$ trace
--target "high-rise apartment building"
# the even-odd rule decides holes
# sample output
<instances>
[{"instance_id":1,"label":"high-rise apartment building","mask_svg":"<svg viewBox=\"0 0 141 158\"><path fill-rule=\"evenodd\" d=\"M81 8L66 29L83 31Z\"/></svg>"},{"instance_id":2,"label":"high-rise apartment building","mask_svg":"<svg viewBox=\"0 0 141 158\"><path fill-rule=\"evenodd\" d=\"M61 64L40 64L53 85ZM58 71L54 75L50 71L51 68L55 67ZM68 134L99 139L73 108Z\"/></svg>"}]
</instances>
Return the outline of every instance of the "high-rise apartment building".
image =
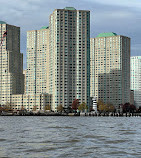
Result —
<instances>
[{"instance_id":1,"label":"high-rise apartment building","mask_svg":"<svg viewBox=\"0 0 141 158\"><path fill-rule=\"evenodd\" d=\"M26 91L26 70L23 70L24 80L24 94Z\"/></svg>"},{"instance_id":2,"label":"high-rise apartment building","mask_svg":"<svg viewBox=\"0 0 141 158\"><path fill-rule=\"evenodd\" d=\"M24 92L24 87L23 82L24 84L23 67L23 54L20 53L20 27L18 27L11 25L5 23L7 22L0 21L0 43L1 41L0 50L0 104L2 105L6 105L6 104L11 102L11 95L14 94L23 94ZM5 32L5 37L4 35Z\"/></svg>"},{"instance_id":3,"label":"high-rise apartment building","mask_svg":"<svg viewBox=\"0 0 141 158\"><path fill-rule=\"evenodd\" d=\"M90 100L89 102L90 96L90 11L84 10L77 10L71 7L67 7L63 9L55 9L54 11L50 16L49 28L50 30L49 41L50 39L49 46L49 53L48 55L49 63L48 67L49 71L49 84L48 91L52 96L52 106L53 110L56 110L57 106L61 104L65 107L70 106L75 98L78 99L80 103L85 102L89 106Z\"/></svg>"},{"instance_id":4,"label":"high-rise apartment building","mask_svg":"<svg viewBox=\"0 0 141 158\"><path fill-rule=\"evenodd\" d=\"M118 35L115 33L101 33L95 38L91 38L91 45L90 43L91 50L90 54L91 66L91 97L95 96L98 100L102 100L106 103L111 103L116 107L118 108L120 104L123 104L127 102L130 102L130 38L124 36Z\"/></svg>"},{"instance_id":5,"label":"high-rise apartment building","mask_svg":"<svg viewBox=\"0 0 141 158\"><path fill-rule=\"evenodd\" d=\"M27 33L27 68L25 72L24 70L25 78L25 94L20 96L20 98L23 98L22 104L20 105L23 105L25 109L29 110L44 110L45 106L51 104L51 94L50 96L47 92L48 81L47 83L47 77L48 72L47 65L48 63L47 54L49 50L49 29L46 25L39 30L35 30L29 31ZM16 96L13 96L13 104L18 104L16 101Z\"/></svg>"},{"instance_id":6,"label":"high-rise apartment building","mask_svg":"<svg viewBox=\"0 0 141 158\"><path fill-rule=\"evenodd\" d=\"M47 26L43 27L39 30L28 31L27 34L27 61L26 80L26 91L25 89L26 94L40 94L47 93L47 54L49 47L49 30Z\"/></svg>"},{"instance_id":7,"label":"high-rise apartment building","mask_svg":"<svg viewBox=\"0 0 141 158\"><path fill-rule=\"evenodd\" d=\"M141 56L132 56L130 59L130 74L131 78L130 76L131 83L130 85L132 90L134 90L134 103L136 107L137 107L141 106Z\"/></svg>"}]
</instances>

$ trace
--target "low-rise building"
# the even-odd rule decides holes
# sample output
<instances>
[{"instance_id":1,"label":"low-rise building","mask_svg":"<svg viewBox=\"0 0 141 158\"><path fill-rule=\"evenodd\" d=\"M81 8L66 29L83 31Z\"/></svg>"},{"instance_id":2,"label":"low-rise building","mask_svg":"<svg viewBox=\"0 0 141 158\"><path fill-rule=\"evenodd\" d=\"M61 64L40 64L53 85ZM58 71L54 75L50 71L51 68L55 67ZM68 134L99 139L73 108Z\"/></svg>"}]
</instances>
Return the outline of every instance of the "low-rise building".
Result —
<instances>
[{"instance_id":1,"label":"low-rise building","mask_svg":"<svg viewBox=\"0 0 141 158\"><path fill-rule=\"evenodd\" d=\"M51 95L46 93L47 94L35 94L37 95L33 94L31 95L23 94L19 94L11 95L11 100L10 105L14 110L18 110L25 109L28 111L37 111L44 110L44 107L48 105L51 105Z\"/></svg>"}]
</instances>

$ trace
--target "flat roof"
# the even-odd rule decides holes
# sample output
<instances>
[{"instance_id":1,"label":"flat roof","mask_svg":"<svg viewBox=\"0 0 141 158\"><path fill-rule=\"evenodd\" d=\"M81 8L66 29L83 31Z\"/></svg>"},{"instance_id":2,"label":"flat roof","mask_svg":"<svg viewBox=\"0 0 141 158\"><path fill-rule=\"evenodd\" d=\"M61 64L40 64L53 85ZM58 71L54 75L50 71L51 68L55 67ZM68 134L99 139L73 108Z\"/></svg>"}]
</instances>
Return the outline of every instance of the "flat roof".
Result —
<instances>
[{"instance_id":1,"label":"flat roof","mask_svg":"<svg viewBox=\"0 0 141 158\"><path fill-rule=\"evenodd\" d=\"M6 22L2 21L0 21L0 24L6 24Z\"/></svg>"},{"instance_id":2,"label":"flat roof","mask_svg":"<svg viewBox=\"0 0 141 158\"><path fill-rule=\"evenodd\" d=\"M77 10L73 7L66 7L63 9L68 10Z\"/></svg>"},{"instance_id":3,"label":"flat roof","mask_svg":"<svg viewBox=\"0 0 141 158\"><path fill-rule=\"evenodd\" d=\"M48 29L50 27L46 26L44 26L40 28L40 30L43 29Z\"/></svg>"},{"instance_id":4,"label":"flat roof","mask_svg":"<svg viewBox=\"0 0 141 158\"><path fill-rule=\"evenodd\" d=\"M101 33L96 36L97 37L104 37L117 36L117 34L113 32L110 32L106 33Z\"/></svg>"}]
</instances>

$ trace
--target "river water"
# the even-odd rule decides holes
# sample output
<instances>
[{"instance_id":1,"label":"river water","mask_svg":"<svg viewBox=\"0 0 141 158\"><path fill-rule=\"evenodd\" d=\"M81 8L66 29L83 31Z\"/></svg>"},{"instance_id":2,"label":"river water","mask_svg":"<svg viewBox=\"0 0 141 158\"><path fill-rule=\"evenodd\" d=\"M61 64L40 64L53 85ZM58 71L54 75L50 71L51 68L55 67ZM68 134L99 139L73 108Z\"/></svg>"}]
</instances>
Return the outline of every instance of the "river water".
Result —
<instances>
[{"instance_id":1,"label":"river water","mask_svg":"<svg viewBox=\"0 0 141 158\"><path fill-rule=\"evenodd\" d=\"M33 116L8 116L0 116L0 158L80 158L113 158L130 157L134 158L137 157L141 157L141 117L73 117Z\"/></svg>"}]
</instances>

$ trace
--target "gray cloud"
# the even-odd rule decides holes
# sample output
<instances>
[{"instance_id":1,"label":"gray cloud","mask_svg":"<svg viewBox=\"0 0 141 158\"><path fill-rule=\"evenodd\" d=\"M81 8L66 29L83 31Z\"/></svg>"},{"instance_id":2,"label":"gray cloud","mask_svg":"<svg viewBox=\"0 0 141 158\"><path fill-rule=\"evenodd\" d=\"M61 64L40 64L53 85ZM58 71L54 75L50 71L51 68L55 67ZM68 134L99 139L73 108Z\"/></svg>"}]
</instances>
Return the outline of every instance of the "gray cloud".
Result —
<instances>
[{"instance_id":1,"label":"gray cloud","mask_svg":"<svg viewBox=\"0 0 141 158\"><path fill-rule=\"evenodd\" d=\"M132 1L130 0L123 0L125 1L120 0L116 1L110 0L106 0L102 1L98 0L58 0L25 0L27 1L20 0L16 0L12 1L8 0L6 1L1 1L0 10L0 20L6 21L9 24L19 26L21 27L21 52L24 53L24 69L26 66L26 31L31 30L40 29L41 27L49 24L49 16L53 11L54 9L59 8L63 8L67 6L71 6L77 9L86 10L91 10L91 37L96 37L96 35L102 32L115 32L119 34L131 37L131 55L139 55L141 52L141 38L140 40L141 35L140 31L141 21L141 9L140 11L141 6L141 2L137 0Z\"/></svg>"},{"instance_id":2,"label":"gray cloud","mask_svg":"<svg viewBox=\"0 0 141 158\"><path fill-rule=\"evenodd\" d=\"M120 7L128 7L141 8L141 1L137 0L132 1L130 0L123 0L125 1L121 0L113 0L115 1L111 0L107 0L101 1L103 0L99 1L101 0L96 0L92 1L94 0L89 0L89 2L96 2L100 4L108 5L112 5ZM83 0L85 1L87 0Z\"/></svg>"}]
</instances>

